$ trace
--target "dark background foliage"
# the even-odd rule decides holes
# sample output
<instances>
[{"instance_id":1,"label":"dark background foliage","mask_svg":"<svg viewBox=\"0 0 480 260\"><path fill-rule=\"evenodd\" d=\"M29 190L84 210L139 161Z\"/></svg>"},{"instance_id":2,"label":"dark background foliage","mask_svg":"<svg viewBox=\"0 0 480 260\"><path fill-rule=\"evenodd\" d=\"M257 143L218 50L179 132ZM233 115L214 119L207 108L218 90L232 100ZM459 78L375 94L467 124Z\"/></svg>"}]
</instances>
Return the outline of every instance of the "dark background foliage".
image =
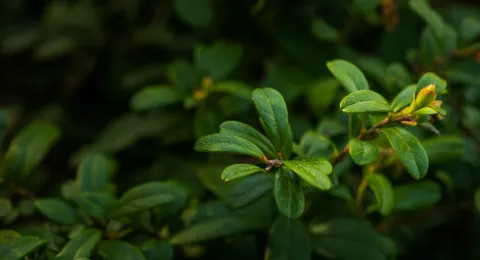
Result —
<instances>
[{"instance_id":1,"label":"dark background foliage","mask_svg":"<svg viewBox=\"0 0 480 260\"><path fill-rule=\"evenodd\" d=\"M36 210L24 215L17 212L20 202L34 198L61 197L72 188L67 184L75 178L79 162L87 152L102 152L116 164L112 180L119 195L136 185L152 181L175 180L188 188L189 200L184 209L223 200L216 184L207 182L202 172L216 177L227 164L249 159L225 155L212 155L193 152L193 144L200 136L216 132L221 122L232 119L251 124L259 129L258 117L251 103L228 93L203 93L201 87L207 84L212 71L233 67L213 82L227 80L253 88L266 86L279 90L287 102L295 143L299 142L306 131L314 131L332 138L340 149L345 144L347 121L338 108L339 102L346 94L325 66L326 62L339 58L351 61L364 72L373 89L391 100L402 88L417 81L424 72L432 71L447 80L449 93L443 98L449 115L437 125L443 135L460 137L466 146L451 160L438 159L439 163L432 163L427 178L441 185L441 197L436 204L412 212L400 213L389 219L387 230L379 230L397 242L397 259L478 259L478 217L474 205L474 194L480 182L477 171L480 140L480 102L480 54L478 46L480 31L480 4L475 1L430 1L432 6L457 34L456 46L448 49L427 36L425 19L413 11L406 0L296 0L108 0L102 1L0 0L0 104L8 112L7 129L2 148L6 152L13 137L34 120L43 120L57 125L62 134L40 165L25 179L11 181L6 178L0 191L14 206L6 213L3 228L19 230L50 222ZM263 259L268 236L268 227L259 231L243 233L186 246L173 246L175 259ZM132 96L146 86L169 85L180 88L182 84L187 86L181 102L145 111L135 111L131 105ZM333 196L326 196L313 200L305 220L328 220L349 216L343 199ZM212 46L223 42L229 46L201 67L196 53L201 46ZM168 225L170 234L159 236L164 240L185 228L179 213L175 220L155 226L156 232ZM358 183L361 167L350 167L345 182L351 189ZM187 62L187 69L179 71L173 83L170 70L174 62ZM143 232L139 229L121 239L135 244ZM378 228L384 217L372 213L367 219ZM438 154L452 149L440 145L431 149ZM402 184L413 180L403 175L395 183ZM329 258L323 253L312 253L312 259ZM230 50L239 47L238 63ZM385 172L395 174L400 171L389 166ZM432 138L432 133L417 133L423 138ZM36 251L37 259L51 259ZM349 251L351 244L338 245ZM265 208L265 215L274 214ZM314 245L313 252L322 251Z\"/></svg>"}]
</instances>

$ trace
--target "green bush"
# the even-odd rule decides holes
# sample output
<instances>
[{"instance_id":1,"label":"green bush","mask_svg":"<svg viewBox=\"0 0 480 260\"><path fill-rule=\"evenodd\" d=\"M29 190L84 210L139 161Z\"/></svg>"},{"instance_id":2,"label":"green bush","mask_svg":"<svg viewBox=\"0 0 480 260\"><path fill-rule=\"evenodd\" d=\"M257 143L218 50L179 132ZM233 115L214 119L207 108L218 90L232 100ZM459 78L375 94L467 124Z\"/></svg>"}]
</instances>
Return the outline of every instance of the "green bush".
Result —
<instances>
[{"instance_id":1,"label":"green bush","mask_svg":"<svg viewBox=\"0 0 480 260\"><path fill-rule=\"evenodd\" d=\"M472 1L383 0L310 0L288 1L202 0L20 1L0 0L1 79L0 137L2 141L0 172L0 259L116 260L227 259L337 259L341 260L414 259L476 259L480 257L478 232L480 203L480 178L477 173L480 155L480 5Z\"/></svg>"}]
</instances>

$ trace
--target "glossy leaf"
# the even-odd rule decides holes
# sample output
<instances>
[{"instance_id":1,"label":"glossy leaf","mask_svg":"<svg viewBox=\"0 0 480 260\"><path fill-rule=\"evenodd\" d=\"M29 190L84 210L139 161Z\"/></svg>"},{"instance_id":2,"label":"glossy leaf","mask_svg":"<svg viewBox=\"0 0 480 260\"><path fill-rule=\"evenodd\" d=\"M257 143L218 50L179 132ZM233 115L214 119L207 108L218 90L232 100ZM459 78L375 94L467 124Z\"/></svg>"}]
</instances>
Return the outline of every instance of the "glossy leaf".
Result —
<instances>
[{"instance_id":1,"label":"glossy leaf","mask_svg":"<svg viewBox=\"0 0 480 260\"><path fill-rule=\"evenodd\" d=\"M433 181L427 180L416 182L395 187L394 195L395 199L394 210L399 211L406 211L417 210L431 206L435 205L440 201L441 197L441 188L438 184Z\"/></svg>"},{"instance_id":2,"label":"glossy leaf","mask_svg":"<svg viewBox=\"0 0 480 260\"><path fill-rule=\"evenodd\" d=\"M253 90L252 99L256 108L256 109L260 116L262 124L267 135L274 145L277 151L282 152L284 159L288 159L290 156L292 148L292 132L289 123L287 107L282 95L276 90L269 88L262 88Z\"/></svg>"},{"instance_id":3,"label":"glossy leaf","mask_svg":"<svg viewBox=\"0 0 480 260\"><path fill-rule=\"evenodd\" d=\"M100 255L107 259L124 260L133 260L131 259L140 260L146 260L145 256L140 249L136 246L126 242L117 240L111 240L107 241L103 241L98 244L98 251Z\"/></svg>"},{"instance_id":4,"label":"glossy leaf","mask_svg":"<svg viewBox=\"0 0 480 260\"><path fill-rule=\"evenodd\" d=\"M374 145L368 142L360 140L356 138L352 138L349 142L349 152L354 162L359 165L366 165L375 162L378 156L378 148Z\"/></svg>"},{"instance_id":5,"label":"glossy leaf","mask_svg":"<svg viewBox=\"0 0 480 260\"><path fill-rule=\"evenodd\" d=\"M354 92L358 90L369 90L369 85L362 71L357 67L353 64L347 61L343 60L336 59L329 62L327 62L327 67L330 71L341 84L345 87L346 91L350 93Z\"/></svg>"},{"instance_id":6,"label":"glossy leaf","mask_svg":"<svg viewBox=\"0 0 480 260\"><path fill-rule=\"evenodd\" d=\"M307 229L301 221L297 219L290 219L283 216L279 216L273 225L270 231L265 257L265 260L307 260L311 259L311 248L310 237Z\"/></svg>"},{"instance_id":7,"label":"glossy leaf","mask_svg":"<svg viewBox=\"0 0 480 260\"><path fill-rule=\"evenodd\" d=\"M183 98L179 92L175 89L169 86L152 86L144 88L139 91L131 98L130 103L131 108L136 111L140 111L157 108L163 106L172 104L180 102Z\"/></svg>"},{"instance_id":8,"label":"glossy leaf","mask_svg":"<svg viewBox=\"0 0 480 260\"><path fill-rule=\"evenodd\" d=\"M90 258L96 245L100 240L102 235L101 231L96 229L90 228L86 228L79 232L69 241L67 243L63 248L57 255L55 259L60 260L76 260L82 258Z\"/></svg>"},{"instance_id":9,"label":"glossy leaf","mask_svg":"<svg viewBox=\"0 0 480 260\"><path fill-rule=\"evenodd\" d=\"M83 158L78 168L77 173L77 183L79 186L81 192L101 192L105 190L109 176L112 170L112 166L108 159L102 154L92 153Z\"/></svg>"},{"instance_id":10,"label":"glossy leaf","mask_svg":"<svg viewBox=\"0 0 480 260\"><path fill-rule=\"evenodd\" d=\"M391 107L384 97L377 93L373 91L369 90L360 90L352 93L348 95L342 100L340 104L340 108L343 112L348 113L373 113L388 112L393 111Z\"/></svg>"},{"instance_id":11,"label":"glossy leaf","mask_svg":"<svg viewBox=\"0 0 480 260\"><path fill-rule=\"evenodd\" d=\"M60 130L56 125L41 121L36 121L29 124L24 128L13 138L5 155L6 166L6 170L11 173L19 173L24 177L33 171L36 166L44 159L51 148L59 139L61 134Z\"/></svg>"},{"instance_id":12,"label":"glossy leaf","mask_svg":"<svg viewBox=\"0 0 480 260\"><path fill-rule=\"evenodd\" d=\"M78 215L74 208L73 208L67 203L62 200L54 198L45 198L43 199L39 199L35 200L35 205L38 210L44 215L49 218L59 223L67 225L72 225L78 219Z\"/></svg>"},{"instance_id":13,"label":"glossy leaf","mask_svg":"<svg viewBox=\"0 0 480 260\"><path fill-rule=\"evenodd\" d=\"M395 243L387 237L377 233L368 222L362 222L355 219L345 218L336 218L327 222L313 223L310 227L310 231L312 235L312 248L319 254L330 259L343 259L347 260L364 259L390 259L394 257L396 253Z\"/></svg>"},{"instance_id":14,"label":"glossy leaf","mask_svg":"<svg viewBox=\"0 0 480 260\"><path fill-rule=\"evenodd\" d=\"M206 152L217 152L234 153L248 155L260 158L265 155L260 149L260 148L253 143L247 140L237 136L233 136L228 133L217 133L202 137L201 139L196 142L195 147L195 151Z\"/></svg>"},{"instance_id":15,"label":"glossy leaf","mask_svg":"<svg viewBox=\"0 0 480 260\"><path fill-rule=\"evenodd\" d=\"M271 141L264 135L254 128L249 125L236 121L225 121L220 126L220 133L225 133L235 135L239 137L243 138L251 142L257 146L265 153L274 159L277 156L275 148Z\"/></svg>"},{"instance_id":16,"label":"glossy leaf","mask_svg":"<svg viewBox=\"0 0 480 260\"><path fill-rule=\"evenodd\" d=\"M257 221L247 216L223 216L195 224L176 234L170 239L171 245L188 244L211 240L221 237L237 234L248 231L263 229L265 224Z\"/></svg>"},{"instance_id":17,"label":"glossy leaf","mask_svg":"<svg viewBox=\"0 0 480 260\"><path fill-rule=\"evenodd\" d=\"M306 159L301 159L288 161L284 161L285 165L292 170L303 179L313 186L318 188L324 190L330 189L331 183L328 175L332 173L332 165L326 160L322 158L308 158Z\"/></svg>"},{"instance_id":18,"label":"glossy leaf","mask_svg":"<svg viewBox=\"0 0 480 260\"><path fill-rule=\"evenodd\" d=\"M0 244L0 254L3 260L15 260L22 259L30 253L47 243L47 241L39 239L38 237L30 236L22 236L4 243Z\"/></svg>"},{"instance_id":19,"label":"glossy leaf","mask_svg":"<svg viewBox=\"0 0 480 260\"><path fill-rule=\"evenodd\" d=\"M301 216L305 208L305 200L302 186L299 178L295 175L289 170L284 167L278 168L275 174L274 189L274 196L277 207L281 213L287 217L292 218L297 218Z\"/></svg>"},{"instance_id":20,"label":"glossy leaf","mask_svg":"<svg viewBox=\"0 0 480 260\"><path fill-rule=\"evenodd\" d=\"M397 112L411 104L417 87L417 85L409 85L400 92L394 99L391 104L391 108L392 107L394 112Z\"/></svg>"},{"instance_id":21,"label":"glossy leaf","mask_svg":"<svg viewBox=\"0 0 480 260\"><path fill-rule=\"evenodd\" d=\"M272 190L273 186L273 176L269 174L258 174L251 176L247 177L237 184L232 191L228 200L229 206L233 208L241 208L247 206L256 201L261 197L268 192Z\"/></svg>"},{"instance_id":22,"label":"glossy leaf","mask_svg":"<svg viewBox=\"0 0 480 260\"><path fill-rule=\"evenodd\" d=\"M443 79L434 73L430 72L426 72L428 73L423 74L419 81L418 80L416 92L418 93L421 89L431 84L434 84L436 88L436 93L440 95L440 94L444 94L448 92L447 89L447 82Z\"/></svg>"},{"instance_id":23,"label":"glossy leaf","mask_svg":"<svg viewBox=\"0 0 480 260\"><path fill-rule=\"evenodd\" d=\"M261 172L261 173L266 172L261 168L257 166L250 164L234 164L225 168L222 173L222 180L227 181L228 181L243 177L256 173Z\"/></svg>"},{"instance_id":24,"label":"glossy leaf","mask_svg":"<svg viewBox=\"0 0 480 260\"><path fill-rule=\"evenodd\" d=\"M137 212L142 211L158 206L168 204L174 201L176 195L172 193L167 184L160 182L150 182L148 183L140 184L126 191L120 198L116 210L111 213L112 216L120 216Z\"/></svg>"},{"instance_id":25,"label":"glossy leaf","mask_svg":"<svg viewBox=\"0 0 480 260\"><path fill-rule=\"evenodd\" d=\"M394 193L392 185L388 179L384 175L376 173L377 174L369 175L367 177L367 181L369 186L374 193L379 207L379 212L383 215L389 215L394 205Z\"/></svg>"},{"instance_id":26,"label":"glossy leaf","mask_svg":"<svg viewBox=\"0 0 480 260\"><path fill-rule=\"evenodd\" d=\"M400 128L397 127L393 128L387 128L382 130L388 139L392 147L395 151L403 165L413 178L420 179L426 176L428 169L429 164L429 160L427 154L417 138L411 133L407 130Z\"/></svg>"},{"instance_id":27,"label":"glossy leaf","mask_svg":"<svg viewBox=\"0 0 480 260\"><path fill-rule=\"evenodd\" d=\"M194 51L194 56L196 67L204 72L213 79L214 82L225 79L229 74L233 72L240 63L243 55L243 51L241 45L235 43L224 41L218 41L210 46L198 45ZM189 0L189 2L195 2L198 0ZM203 0L197 2L210 1L208 0Z\"/></svg>"}]
</instances>

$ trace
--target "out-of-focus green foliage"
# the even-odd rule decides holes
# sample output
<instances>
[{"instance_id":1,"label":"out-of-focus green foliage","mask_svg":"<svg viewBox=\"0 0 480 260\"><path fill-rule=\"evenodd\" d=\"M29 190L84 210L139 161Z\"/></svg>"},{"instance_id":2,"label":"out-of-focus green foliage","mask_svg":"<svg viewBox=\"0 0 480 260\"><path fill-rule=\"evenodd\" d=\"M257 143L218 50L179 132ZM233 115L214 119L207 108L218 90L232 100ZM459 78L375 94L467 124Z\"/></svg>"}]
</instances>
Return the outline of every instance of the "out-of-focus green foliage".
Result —
<instances>
[{"instance_id":1,"label":"out-of-focus green foliage","mask_svg":"<svg viewBox=\"0 0 480 260\"><path fill-rule=\"evenodd\" d=\"M0 259L130 260L215 259L337 259L341 260L412 259L480 259L480 238L476 230L480 224L480 178L477 172L480 156L480 4L475 1L417 0L176 0L164 1L142 0L0 0L0 139L2 143L0 154Z\"/></svg>"}]
</instances>

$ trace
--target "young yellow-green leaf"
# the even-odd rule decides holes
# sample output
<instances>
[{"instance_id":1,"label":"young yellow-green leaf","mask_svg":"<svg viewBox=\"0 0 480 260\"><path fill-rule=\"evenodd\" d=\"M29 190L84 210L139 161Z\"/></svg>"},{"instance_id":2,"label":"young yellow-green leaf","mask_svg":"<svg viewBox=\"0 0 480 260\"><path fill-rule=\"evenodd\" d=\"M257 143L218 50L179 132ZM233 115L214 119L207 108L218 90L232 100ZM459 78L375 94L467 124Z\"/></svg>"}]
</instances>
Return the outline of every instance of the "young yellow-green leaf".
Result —
<instances>
[{"instance_id":1,"label":"young yellow-green leaf","mask_svg":"<svg viewBox=\"0 0 480 260\"><path fill-rule=\"evenodd\" d=\"M140 249L136 246L132 244L123 241L115 240L110 240L108 241L103 241L98 244L97 248L100 256L104 257L105 259L126 260L146 260L145 256Z\"/></svg>"},{"instance_id":2,"label":"young yellow-green leaf","mask_svg":"<svg viewBox=\"0 0 480 260\"><path fill-rule=\"evenodd\" d=\"M382 130L388 139L392 147L395 151L403 165L413 178L420 179L426 176L428 170L429 162L427 154L418 139L411 133L409 131L402 128L394 127L396 128L386 128Z\"/></svg>"},{"instance_id":3,"label":"young yellow-green leaf","mask_svg":"<svg viewBox=\"0 0 480 260\"><path fill-rule=\"evenodd\" d=\"M215 84L213 89L211 89L215 92L227 93L240 98L250 101L251 99L252 94L253 90L247 85L239 81L222 81Z\"/></svg>"},{"instance_id":4,"label":"young yellow-green leaf","mask_svg":"<svg viewBox=\"0 0 480 260\"><path fill-rule=\"evenodd\" d=\"M331 186L331 182L328 176L333 171L332 165L326 160L322 158L308 158L306 159L300 159L296 160L284 161L284 164L302 178L313 186L318 188L322 190L328 190Z\"/></svg>"},{"instance_id":5,"label":"young yellow-green leaf","mask_svg":"<svg viewBox=\"0 0 480 260\"><path fill-rule=\"evenodd\" d=\"M49 218L59 223L67 225L73 225L78 218L78 215L74 208L73 208L67 203L62 200L54 198L47 198L45 199L39 199L35 200L35 205L38 210L43 214Z\"/></svg>"},{"instance_id":6,"label":"young yellow-green leaf","mask_svg":"<svg viewBox=\"0 0 480 260\"><path fill-rule=\"evenodd\" d=\"M274 146L270 140L264 135L254 128L249 125L236 121L225 121L220 126L220 133L226 133L238 136L247 140L251 142L257 146L265 153L272 158L276 158L277 154L276 155L276 150Z\"/></svg>"},{"instance_id":7,"label":"young yellow-green leaf","mask_svg":"<svg viewBox=\"0 0 480 260\"><path fill-rule=\"evenodd\" d=\"M393 188L389 180L383 175L376 173L378 174L368 175L367 180L369 186L373 191L375 195L377 202L379 206L379 212L383 215L388 215L391 211L393 207L394 203L394 193Z\"/></svg>"},{"instance_id":8,"label":"young yellow-green leaf","mask_svg":"<svg viewBox=\"0 0 480 260\"><path fill-rule=\"evenodd\" d=\"M265 223L260 222L248 216L242 216L229 215L218 217L202 222L193 225L174 235L170 240L170 244L175 245L196 243L199 242L211 240L221 237L227 236L244 232L249 231L263 229L265 228Z\"/></svg>"},{"instance_id":9,"label":"young yellow-green leaf","mask_svg":"<svg viewBox=\"0 0 480 260\"><path fill-rule=\"evenodd\" d=\"M269 174L259 174L251 176L244 179L234 187L228 199L228 203L230 207L236 209L244 207L249 205L259 200L263 195L272 190L273 186L273 176Z\"/></svg>"},{"instance_id":10,"label":"young yellow-green leaf","mask_svg":"<svg viewBox=\"0 0 480 260\"><path fill-rule=\"evenodd\" d=\"M360 140L356 138L352 138L349 142L349 152L354 162L359 165L366 165L375 162L378 156L378 148L374 145L368 142Z\"/></svg>"},{"instance_id":11,"label":"young yellow-green leaf","mask_svg":"<svg viewBox=\"0 0 480 260\"><path fill-rule=\"evenodd\" d=\"M311 260L311 247L310 236L307 229L301 221L297 219L290 219L283 216L279 216L271 228L268 241L268 244L265 255L265 260Z\"/></svg>"},{"instance_id":12,"label":"young yellow-green leaf","mask_svg":"<svg viewBox=\"0 0 480 260\"><path fill-rule=\"evenodd\" d=\"M168 204L174 201L175 195L170 188L167 183L157 182L150 182L148 183L140 184L126 191L121 197L118 202L117 208L110 215L115 217L142 211L158 206Z\"/></svg>"},{"instance_id":13,"label":"young yellow-green leaf","mask_svg":"<svg viewBox=\"0 0 480 260\"><path fill-rule=\"evenodd\" d=\"M282 95L276 90L271 88L261 88L253 90L252 99L257 110L260 116L262 125L267 135L274 145L277 151L282 152L284 159L288 159L290 156L292 148L292 132L289 123L287 107Z\"/></svg>"},{"instance_id":14,"label":"young yellow-green leaf","mask_svg":"<svg viewBox=\"0 0 480 260\"><path fill-rule=\"evenodd\" d=\"M195 144L195 150L202 152L217 152L234 153L253 156L259 158L265 155L258 146L251 142L243 138L226 133L217 133L215 134L207 135L198 140Z\"/></svg>"},{"instance_id":15,"label":"young yellow-green leaf","mask_svg":"<svg viewBox=\"0 0 480 260\"><path fill-rule=\"evenodd\" d=\"M436 88L435 92L439 95L444 94L448 92L447 87L447 82L442 78L432 72L428 72L424 74L423 74L421 78L419 80L417 84L416 93L417 93L423 88L431 84L434 84Z\"/></svg>"},{"instance_id":16,"label":"young yellow-green leaf","mask_svg":"<svg viewBox=\"0 0 480 260\"><path fill-rule=\"evenodd\" d=\"M305 200L302 186L299 178L295 175L289 170L284 167L277 168L275 175L274 188L274 196L277 207L282 214L290 218L297 218L301 216L305 208Z\"/></svg>"},{"instance_id":17,"label":"young yellow-green leaf","mask_svg":"<svg viewBox=\"0 0 480 260\"><path fill-rule=\"evenodd\" d=\"M199 45L195 47L194 54L194 58L196 67L204 72L213 79L214 82L225 79L228 75L234 71L241 61L243 54L243 50L240 44L224 41L218 41L210 46ZM194 0L191 4L198 1L208 1L206 0Z\"/></svg>"},{"instance_id":18,"label":"young yellow-green leaf","mask_svg":"<svg viewBox=\"0 0 480 260\"><path fill-rule=\"evenodd\" d=\"M25 178L43 159L47 154L51 147L59 140L61 133L58 127L49 123L41 121L36 121L29 124L16 135L11 142L7 152L5 155L5 166L8 173L19 173Z\"/></svg>"},{"instance_id":19,"label":"young yellow-green leaf","mask_svg":"<svg viewBox=\"0 0 480 260\"><path fill-rule=\"evenodd\" d=\"M224 169L221 176L224 181L229 181L250 175L254 173L261 172L266 172L261 168L255 165L249 164L234 164L229 166Z\"/></svg>"},{"instance_id":20,"label":"young yellow-green leaf","mask_svg":"<svg viewBox=\"0 0 480 260\"><path fill-rule=\"evenodd\" d=\"M362 71L358 67L353 64L349 62L344 60L337 59L327 62L327 67L337 80L343 85L347 92L351 93L360 90L368 90L369 88L368 82L365 77Z\"/></svg>"},{"instance_id":21,"label":"young yellow-green leaf","mask_svg":"<svg viewBox=\"0 0 480 260\"><path fill-rule=\"evenodd\" d=\"M96 153L90 153L84 157L79 166L77 172L77 184L81 192L101 192L105 190L107 184L108 178L112 170L112 166L108 159L102 154Z\"/></svg>"},{"instance_id":22,"label":"young yellow-green leaf","mask_svg":"<svg viewBox=\"0 0 480 260\"><path fill-rule=\"evenodd\" d=\"M428 207L434 205L440 201L441 197L441 188L436 182L429 180L420 181L395 187L394 195L395 199L394 210L399 211L404 211L417 210Z\"/></svg>"},{"instance_id":23,"label":"young yellow-green leaf","mask_svg":"<svg viewBox=\"0 0 480 260\"><path fill-rule=\"evenodd\" d=\"M408 86L401 91L394 99L391 104L391 108L392 107L394 112L397 112L406 107L412 103L414 94L418 85L414 84Z\"/></svg>"},{"instance_id":24,"label":"young yellow-green leaf","mask_svg":"<svg viewBox=\"0 0 480 260\"><path fill-rule=\"evenodd\" d=\"M57 255L55 259L58 260L76 260L82 258L87 258L91 257L93 250L95 246L100 240L102 235L101 231L96 229L90 228L86 228L79 232L69 241L67 243L63 248Z\"/></svg>"},{"instance_id":25,"label":"young yellow-green leaf","mask_svg":"<svg viewBox=\"0 0 480 260\"><path fill-rule=\"evenodd\" d=\"M432 29L435 34L436 38L442 39L445 32L445 23L442 17L436 11L432 9L426 0L410 0L409 3L410 8L418 15L425 20L425 21Z\"/></svg>"},{"instance_id":26,"label":"young yellow-green leaf","mask_svg":"<svg viewBox=\"0 0 480 260\"><path fill-rule=\"evenodd\" d=\"M23 259L30 253L47 243L47 241L39 239L38 237L30 236L22 236L6 242L0 244L0 251L1 259L6 260L16 260Z\"/></svg>"},{"instance_id":27,"label":"young yellow-green leaf","mask_svg":"<svg viewBox=\"0 0 480 260\"><path fill-rule=\"evenodd\" d=\"M156 86L148 87L144 88L139 91L131 98L130 103L131 108L136 111L141 111L155 108L180 102L183 98L181 94L175 89L169 86L165 86Z\"/></svg>"},{"instance_id":28,"label":"young yellow-green leaf","mask_svg":"<svg viewBox=\"0 0 480 260\"><path fill-rule=\"evenodd\" d=\"M389 112L393 110L385 98L379 94L373 91L369 90L358 90L348 95L342 100L340 104L340 108L343 112L348 113L372 113Z\"/></svg>"}]
</instances>

